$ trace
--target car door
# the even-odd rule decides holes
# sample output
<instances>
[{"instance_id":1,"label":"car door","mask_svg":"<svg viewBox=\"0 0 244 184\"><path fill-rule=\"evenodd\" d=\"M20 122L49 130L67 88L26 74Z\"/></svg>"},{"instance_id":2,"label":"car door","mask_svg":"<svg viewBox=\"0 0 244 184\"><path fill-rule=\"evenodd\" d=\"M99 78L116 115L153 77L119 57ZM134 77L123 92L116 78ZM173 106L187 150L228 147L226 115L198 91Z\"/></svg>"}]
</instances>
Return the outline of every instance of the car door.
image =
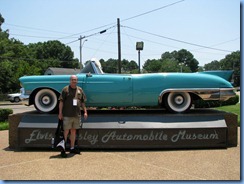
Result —
<instances>
[{"instance_id":1,"label":"car door","mask_svg":"<svg viewBox=\"0 0 244 184\"><path fill-rule=\"evenodd\" d=\"M126 75L106 74L87 74L83 82L83 88L86 94L87 98L87 105L90 106L125 106L132 103L132 79L131 75Z\"/></svg>"}]
</instances>

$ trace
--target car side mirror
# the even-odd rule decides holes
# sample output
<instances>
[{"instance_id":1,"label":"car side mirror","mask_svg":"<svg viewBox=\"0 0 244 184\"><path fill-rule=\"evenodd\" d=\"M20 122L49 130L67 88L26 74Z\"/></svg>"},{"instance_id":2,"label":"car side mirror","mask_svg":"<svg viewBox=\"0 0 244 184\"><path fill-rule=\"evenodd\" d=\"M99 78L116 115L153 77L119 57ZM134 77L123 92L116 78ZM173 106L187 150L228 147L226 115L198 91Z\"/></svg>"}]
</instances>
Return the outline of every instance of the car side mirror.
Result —
<instances>
[{"instance_id":1,"label":"car side mirror","mask_svg":"<svg viewBox=\"0 0 244 184\"><path fill-rule=\"evenodd\" d=\"M92 77L92 74L90 72L86 74L86 77Z\"/></svg>"}]
</instances>

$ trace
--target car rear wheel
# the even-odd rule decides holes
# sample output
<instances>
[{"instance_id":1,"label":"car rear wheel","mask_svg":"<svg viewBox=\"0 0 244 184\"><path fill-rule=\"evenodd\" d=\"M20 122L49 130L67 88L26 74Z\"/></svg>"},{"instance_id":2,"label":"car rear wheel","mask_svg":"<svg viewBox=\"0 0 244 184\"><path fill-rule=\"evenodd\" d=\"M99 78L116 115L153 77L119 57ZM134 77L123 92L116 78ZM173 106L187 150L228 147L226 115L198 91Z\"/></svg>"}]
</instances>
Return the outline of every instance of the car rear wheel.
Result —
<instances>
[{"instance_id":1,"label":"car rear wheel","mask_svg":"<svg viewBox=\"0 0 244 184\"><path fill-rule=\"evenodd\" d=\"M56 112L56 111L58 107L58 98L56 94L53 90L47 89L40 89L36 94L34 98L34 105L37 110L43 113L51 113Z\"/></svg>"},{"instance_id":2,"label":"car rear wheel","mask_svg":"<svg viewBox=\"0 0 244 184\"><path fill-rule=\"evenodd\" d=\"M18 97L14 97L14 102L20 102L20 98Z\"/></svg>"},{"instance_id":3,"label":"car rear wheel","mask_svg":"<svg viewBox=\"0 0 244 184\"><path fill-rule=\"evenodd\" d=\"M180 113L185 112L189 110L192 104L192 102L190 94L186 92L171 92L167 94L166 95L165 99L165 103L167 110L171 111L169 112Z\"/></svg>"}]
</instances>

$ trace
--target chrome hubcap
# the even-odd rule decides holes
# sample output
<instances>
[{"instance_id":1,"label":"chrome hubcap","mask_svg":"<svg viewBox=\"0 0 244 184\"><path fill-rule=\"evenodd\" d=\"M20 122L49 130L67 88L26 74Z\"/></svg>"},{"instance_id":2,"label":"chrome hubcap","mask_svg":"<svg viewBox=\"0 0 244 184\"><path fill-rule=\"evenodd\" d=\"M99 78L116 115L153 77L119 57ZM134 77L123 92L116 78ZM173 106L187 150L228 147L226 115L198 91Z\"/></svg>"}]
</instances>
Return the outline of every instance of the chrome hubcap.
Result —
<instances>
[{"instance_id":1,"label":"chrome hubcap","mask_svg":"<svg viewBox=\"0 0 244 184\"><path fill-rule=\"evenodd\" d=\"M46 105L48 105L51 101L51 100L48 96L44 96L42 99L42 103Z\"/></svg>"},{"instance_id":2,"label":"chrome hubcap","mask_svg":"<svg viewBox=\"0 0 244 184\"><path fill-rule=\"evenodd\" d=\"M177 96L174 101L176 101L174 102L178 105L182 104L184 100L182 96Z\"/></svg>"}]
</instances>

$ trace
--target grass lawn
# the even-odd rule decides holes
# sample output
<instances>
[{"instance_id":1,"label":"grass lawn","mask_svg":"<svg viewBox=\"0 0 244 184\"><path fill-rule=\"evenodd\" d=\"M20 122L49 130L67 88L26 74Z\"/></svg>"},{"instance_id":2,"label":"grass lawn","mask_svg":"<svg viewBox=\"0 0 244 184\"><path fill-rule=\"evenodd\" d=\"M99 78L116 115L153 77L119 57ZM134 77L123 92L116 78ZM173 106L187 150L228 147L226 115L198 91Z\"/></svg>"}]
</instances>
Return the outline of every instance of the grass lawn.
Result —
<instances>
[{"instance_id":1,"label":"grass lawn","mask_svg":"<svg viewBox=\"0 0 244 184\"><path fill-rule=\"evenodd\" d=\"M0 131L3 130L8 130L9 128L9 123L7 122L0 122Z\"/></svg>"},{"instance_id":2,"label":"grass lawn","mask_svg":"<svg viewBox=\"0 0 244 184\"><path fill-rule=\"evenodd\" d=\"M240 103L238 103L235 105L225 106L213 108L219 110L233 113L238 115L238 126L240 126Z\"/></svg>"}]
</instances>

